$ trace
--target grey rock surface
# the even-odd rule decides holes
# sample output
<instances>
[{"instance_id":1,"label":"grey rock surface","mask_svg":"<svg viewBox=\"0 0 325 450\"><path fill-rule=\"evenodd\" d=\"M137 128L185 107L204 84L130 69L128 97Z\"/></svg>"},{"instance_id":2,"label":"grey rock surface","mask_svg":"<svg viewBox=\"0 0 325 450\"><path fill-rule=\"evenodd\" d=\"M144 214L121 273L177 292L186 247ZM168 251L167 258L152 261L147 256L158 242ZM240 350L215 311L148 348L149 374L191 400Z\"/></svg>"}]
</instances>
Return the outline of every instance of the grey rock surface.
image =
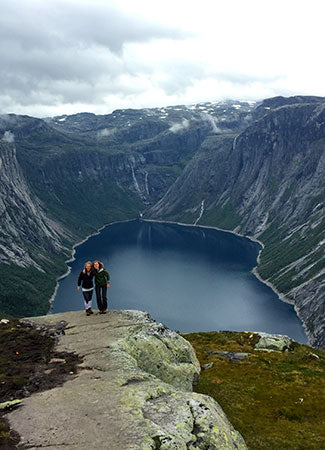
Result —
<instances>
[{"instance_id":1,"label":"grey rock surface","mask_svg":"<svg viewBox=\"0 0 325 450\"><path fill-rule=\"evenodd\" d=\"M231 352L219 351L214 352L224 357L230 361L231 362L240 362L247 358L249 355L249 353L239 352Z\"/></svg>"},{"instance_id":2,"label":"grey rock surface","mask_svg":"<svg viewBox=\"0 0 325 450\"><path fill-rule=\"evenodd\" d=\"M15 143L6 141L0 138L0 215L1 219L0 236L0 261L23 267L33 266L41 270L41 266L38 260L39 254L38 248L46 248L48 252L55 254L62 253L64 249L59 233L59 227L55 227L53 223L47 216L39 200L30 189L23 173L17 159Z\"/></svg>"},{"instance_id":3,"label":"grey rock surface","mask_svg":"<svg viewBox=\"0 0 325 450\"><path fill-rule=\"evenodd\" d=\"M144 450L155 449L169 450L180 449L247 449L243 439L232 427L218 404L209 397L191 392L193 382L197 379L200 369L199 364L192 347L185 339L150 318L148 314L137 311L111 311L106 315L87 316L81 311L32 318L36 323L49 325L54 329L56 323L67 321L67 326L64 335L59 338L57 350L75 352L84 358L79 372L74 379L68 381L62 386L24 398L21 407L8 415L11 427L21 435L21 444L31 448L58 449L64 447L73 449L104 449L117 450L140 449Z\"/></svg>"},{"instance_id":4,"label":"grey rock surface","mask_svg":"<svg viewBox=\"0 0 325 450\"><path fill-rule=\"evenodd\" d=\"M255 350L268 351L281 351L290 350L293 344L293 340L287 336L283 335L272 334L261 332L258 333L261 337L257 344L255 346Z\"/></svg>"}]
</instances>

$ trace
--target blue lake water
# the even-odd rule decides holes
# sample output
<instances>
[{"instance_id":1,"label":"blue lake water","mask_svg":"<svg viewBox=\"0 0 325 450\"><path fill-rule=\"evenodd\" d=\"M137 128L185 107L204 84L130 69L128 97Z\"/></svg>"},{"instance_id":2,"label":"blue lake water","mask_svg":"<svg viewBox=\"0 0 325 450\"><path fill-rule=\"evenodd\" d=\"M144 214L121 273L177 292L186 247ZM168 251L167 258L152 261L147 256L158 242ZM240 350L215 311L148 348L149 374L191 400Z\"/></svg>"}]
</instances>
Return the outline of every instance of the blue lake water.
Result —
<instances>
[{"instance_id":1,"label":"blue lake water","mask_svg":"<svg viewBox=\"0 0 325 450\"><path fill-rule=\"evenodd\" d=\"M111 275L111 286L108 292L108 304L110 309L135 309L147 311L158 321L162 322L170 328L184 332L217 330L254 331L263 331L273 333L286 334L300 342L307 343L304 330L292 306L282 302L270 288L258 280L250 271L256 264L257 255L260 248L259 244L233 234L206 228L181 226L174 224L138 221L111 224L98 234L76 248L75 261L69 264L72 272L59 282L59 287L51 309L54 313L83 309L83 301L82 294L77 292L77 278L86 261L98 259L102 261ZM92 306L96 308L95 293Z\"/></svg>"}]
</instances>

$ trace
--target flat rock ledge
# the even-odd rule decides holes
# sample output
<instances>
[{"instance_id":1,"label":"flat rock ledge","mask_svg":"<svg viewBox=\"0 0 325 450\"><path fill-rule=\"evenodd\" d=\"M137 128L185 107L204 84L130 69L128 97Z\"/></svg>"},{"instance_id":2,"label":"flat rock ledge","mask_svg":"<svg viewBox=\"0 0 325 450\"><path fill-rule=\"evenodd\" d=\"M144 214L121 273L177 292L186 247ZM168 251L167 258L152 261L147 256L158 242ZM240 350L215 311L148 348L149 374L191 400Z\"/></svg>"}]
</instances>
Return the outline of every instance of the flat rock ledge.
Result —
<instances>
[{"instance_id":1,"label":"flat rock ledge","mask_svg":"<svg viewBox=\"0 0 325 450\"><path fill-rule=\"evenodd\" d=\"M21 406L7 415L11 427L21 435L20 446L26 448L60 449L64 447L74 449L100 449L117 450L140 449L183 450L243 449L247 448L242 437L230 424L220 406L210 397L192 392L192 386L199 376L200 367L192 346L183 338L163 325L152 320L147 313L136 311L111 311L106 315L95 315L87 317L83 311L43 316L29 319L38 324L54 326L61 321L67 322L65 333L58 341L57 347L59 351L75 352L83 358L78 374L61 386L24 398Z\"/></svg>"}]
</instances>

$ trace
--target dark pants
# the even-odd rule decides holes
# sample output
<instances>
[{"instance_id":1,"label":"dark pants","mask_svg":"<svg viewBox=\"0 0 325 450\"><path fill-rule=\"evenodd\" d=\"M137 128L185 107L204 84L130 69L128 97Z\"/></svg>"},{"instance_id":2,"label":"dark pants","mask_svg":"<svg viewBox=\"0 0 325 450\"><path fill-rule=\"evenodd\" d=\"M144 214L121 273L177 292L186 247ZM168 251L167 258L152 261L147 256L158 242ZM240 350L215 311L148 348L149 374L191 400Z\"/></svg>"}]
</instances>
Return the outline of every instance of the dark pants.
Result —
<instances>
[{"instance_id":1,"label":"dark pants","mask_svg":"<svg viewBox=\"0 0 325 450\"><path fill-rule=\"evenodd\" d=\"M101 311L107 310L107 285L100 286L96 285L95 288L97 300L98 309Z\"/></svg>"},{"instance_id":2,"label":"dark pants","mask_svg":"<svg viewBox=\"0 0 325 450\"><path fill-rule=\"evenodd\" d=\"M93 292L93 290L89 291L84 291L82 292L83 294L84 299L86 303L90 303L88 302L91 301Z\"/></svg>"}]
</instances>

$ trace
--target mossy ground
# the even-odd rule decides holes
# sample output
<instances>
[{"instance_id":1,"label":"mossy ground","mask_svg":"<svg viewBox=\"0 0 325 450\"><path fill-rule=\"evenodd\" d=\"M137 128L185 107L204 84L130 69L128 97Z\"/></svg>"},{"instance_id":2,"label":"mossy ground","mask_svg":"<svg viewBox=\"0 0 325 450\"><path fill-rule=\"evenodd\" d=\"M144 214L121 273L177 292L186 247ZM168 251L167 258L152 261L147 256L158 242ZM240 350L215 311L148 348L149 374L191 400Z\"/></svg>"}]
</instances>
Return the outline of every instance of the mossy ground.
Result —
<instances>
[{"instance_id":1,"label":"mossy ground","mask_svg":"<svg viewBox=\"0 0 325 450\"><path fill-rule=\"evenodd\" d=\"M79 357L73 354L55 352L55 340L49 337L41 335L38 330L27 328L16 319L10 319L8 323L0 323L0 403L25 397L34 392L48 389L62 383L67 376L74 374L77 370L77 365L80 361ZM9 449L14 448L19 441L19 436L12 430L10 430L3 411L0 411L0 447ZM59 358L65 361L64 363L50 362L54 358Z\"/></svg>"},{"instance_id":2,"label":"mossy ground","mask_svg":"<svg viewBox=\"0 0 325 450\"><path fill-rule=\"evenodd\" d=\"M259 339L257 335L252 333L220 332L187 334L183 336L193 345L201 365L212 362L214 367L202 371L196 391L211 396L218 401L233 425L243 436L250 450L277 449L308 450L324 448L325 436L325 351L294 343L292 352L273 352L255 351L254 346ZM217 354L207 354L205 350L214 350L251 353L243 362L231 362Z\"/></svg>"}]
</instances>

